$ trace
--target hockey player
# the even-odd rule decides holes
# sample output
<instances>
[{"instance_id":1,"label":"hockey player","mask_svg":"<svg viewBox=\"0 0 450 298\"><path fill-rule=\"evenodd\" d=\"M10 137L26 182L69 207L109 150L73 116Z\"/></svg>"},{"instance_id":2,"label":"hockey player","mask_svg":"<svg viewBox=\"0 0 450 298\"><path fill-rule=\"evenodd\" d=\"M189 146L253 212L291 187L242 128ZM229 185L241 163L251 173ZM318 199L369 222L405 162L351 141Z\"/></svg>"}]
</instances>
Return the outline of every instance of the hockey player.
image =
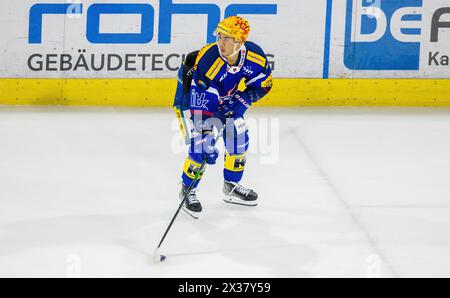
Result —
<instances>
[{"instance_id":1,"label":"hockey player","mask_svg":"<svg viewBox=\"0 0 450 298\"><path fill-rule=\"evenodd\" d=\"M180 69L174 107L182 129L186 138L186 144L190 145L189 155L186 159L182 176L182 185L179 198L184 198L186 191L194 179L204 160L211 165L215 164L219 154L215 144L213 126L219 127L225 124L223 135L225 147L224 185L223 189L225 202L249 206L256 206L258 196L256 192L239 184L243 176L246 160L246 155L249 145L248 133L244 118L245 113L250 106L261 99L272 89L272 78L271 69L263 50L253 42L247 41L250 31L250 26L246 19L236 16L231 16L220 22L215 32L217 42L207 45L200 50L189 54ZM196 219L202 210L202 206L196 194L199 179L187 196L183 209ZM243 79L246 87L244 91L238 91L238 85Z\"/></svg>"}]
</instances>

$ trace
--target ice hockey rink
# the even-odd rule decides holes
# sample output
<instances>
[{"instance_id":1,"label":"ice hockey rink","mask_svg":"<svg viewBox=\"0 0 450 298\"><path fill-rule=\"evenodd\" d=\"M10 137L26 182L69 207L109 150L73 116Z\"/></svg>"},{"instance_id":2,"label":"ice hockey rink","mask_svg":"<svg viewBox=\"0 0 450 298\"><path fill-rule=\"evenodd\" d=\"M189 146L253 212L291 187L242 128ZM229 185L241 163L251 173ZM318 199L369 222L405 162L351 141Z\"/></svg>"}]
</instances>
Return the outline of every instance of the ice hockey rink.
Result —
<instances>
[{"instance_id":1,"label":"ice hockey rink","mask_svg":"<svg viewBox=\"0 0 450 298\"><path fill-rule=\"evenodd\" d=\"M156 265L151 261L153 252L179 204L179 182L185 155L179 139L174 113L169 109L155 109L47 107L0 107L0 277L356 277L450 277L450 109L406 108L254 108L247 114L252 140L245 177L243 183L259 192L259 206L254 208L226 204L222 200L222 160L207 170L198 192L205 211L197 221L183 213L179 214L160 251L167 256L166 262Z\"/></svg>"}]
</instances>

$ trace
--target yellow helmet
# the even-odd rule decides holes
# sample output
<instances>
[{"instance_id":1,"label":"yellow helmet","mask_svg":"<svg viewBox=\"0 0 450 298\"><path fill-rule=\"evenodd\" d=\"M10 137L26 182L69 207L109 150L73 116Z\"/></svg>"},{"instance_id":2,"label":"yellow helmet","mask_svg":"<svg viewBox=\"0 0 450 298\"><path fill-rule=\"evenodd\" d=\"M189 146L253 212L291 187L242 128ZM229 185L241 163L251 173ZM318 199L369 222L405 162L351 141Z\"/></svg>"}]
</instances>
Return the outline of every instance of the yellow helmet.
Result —
<instances>
[{"instance_id":1,"label":"yellow helmet","mask_svg":"<svg viewBox=\"0 0 450 298\"><path fill-rule=\"evenodd\" d=\"M215 32L217 33L221 33L227 36L233 37L236 41L240 41L245 44L250 33L250 26L249 22L245 19L241 17L237 16L230 16L219 23L217 28Z\"/></svg>"}]
</instances>

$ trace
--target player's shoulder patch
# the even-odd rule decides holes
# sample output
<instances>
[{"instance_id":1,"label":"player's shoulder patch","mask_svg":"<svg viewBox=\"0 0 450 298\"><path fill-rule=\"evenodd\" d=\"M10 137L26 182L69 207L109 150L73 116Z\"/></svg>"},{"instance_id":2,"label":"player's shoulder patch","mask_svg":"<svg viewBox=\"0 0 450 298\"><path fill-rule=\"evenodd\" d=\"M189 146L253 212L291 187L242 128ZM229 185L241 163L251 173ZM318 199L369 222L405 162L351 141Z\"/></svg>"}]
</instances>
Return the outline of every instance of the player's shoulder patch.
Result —
<instances>
[{"instance_id":1,"label":"player's shoulder patch","mask_svg":"<svg viewBox=\"0 0 450 298\"><path fill-rule=\"evenodd\" d=\"M210 80L214 80L215 78L218 74L225 63L221 57L217 58L206 74L206 77L210 79Z\"/></svg>"},{"instance_id":2,"label":"player's shoulder patch","mask_svg":"<svg viewBox=\"0 0 450 298\"><path fill-rule=\"evenodd\" d=\"M267 63L267 59L265 54L261 48L256 44L252 42L248 41L245 45L247 49L247 60L259 65L264 68L265 68Z\"/></svg>"},{"instance_id":3,"label":"player's shoulder patch","mask_svg":"<svg viewBox=\"0 0 450 298\"><path fill-rule=\"evenodd\" d=\"M259 65L264 68L265 68L267 60L266 58L262 56L251 51L248 51L247 54L247 60L248 60Z\"/></svg>"}]
</instances>

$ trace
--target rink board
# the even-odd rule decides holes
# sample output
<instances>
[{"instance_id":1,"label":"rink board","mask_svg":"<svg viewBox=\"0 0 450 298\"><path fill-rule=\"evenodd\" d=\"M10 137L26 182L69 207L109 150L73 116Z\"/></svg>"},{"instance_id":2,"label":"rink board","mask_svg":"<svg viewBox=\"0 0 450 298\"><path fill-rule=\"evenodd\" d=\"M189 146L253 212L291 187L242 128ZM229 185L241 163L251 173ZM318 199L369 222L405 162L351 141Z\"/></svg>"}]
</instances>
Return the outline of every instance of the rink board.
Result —
<instances>
[{"instance_id":1,"label":"rink board","mask_svg":"<svg viewBox=\"0 0 450 298\"><path fill-rule=\"evenodd\" d=\"M352 79L276 79L274 83L274 87L269 95L258 103L259 106L425 106L435 107L450 106L450 80L442 79ZM172 105L177 80L171 79L0 79L0 104L11 105L51 105L96 106L144 106L167 107Z\"/></svg>"},{"instance_id":2,"label":"rink board","mask_svg":"<svg viewBox=\"0 0 450 298\"><path fill-rule=\"evenodd\" d=\"M450 106L450 6L448 0L315 0L212 0L190 1L168 0L135 0L129 3L119 0L66 1L56 0L3 0L0 6L1 32L0 45L0 104L35 105L54 105L170 106L175 92L177 73L185 55L215 41L214 30L220 20L229 15L243 15L249 20L252 29L249 39L262 47L272 68L275 85L272 91L259 105L271 106Z\"/></svg>"}]
</instances>

